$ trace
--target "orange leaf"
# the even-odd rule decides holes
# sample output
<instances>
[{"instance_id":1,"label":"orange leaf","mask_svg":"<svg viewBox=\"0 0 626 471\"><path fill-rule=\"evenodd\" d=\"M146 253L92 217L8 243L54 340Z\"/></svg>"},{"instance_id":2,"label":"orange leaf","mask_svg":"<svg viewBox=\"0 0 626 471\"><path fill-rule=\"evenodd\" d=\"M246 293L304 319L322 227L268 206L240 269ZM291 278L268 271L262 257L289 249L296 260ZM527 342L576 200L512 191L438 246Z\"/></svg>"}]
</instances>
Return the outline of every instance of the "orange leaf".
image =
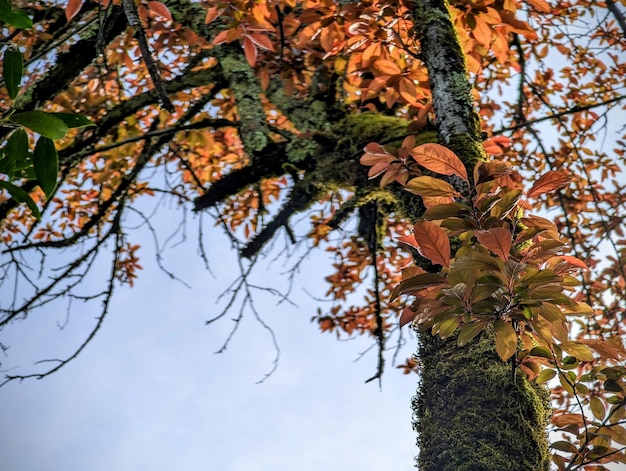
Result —
<instances>
[{"instance_id":1,"label":"orange leaf","mask_svg":"<svg viewBox=\"0 0 626 471\"><path fill-rule=\"evenodd\" d=\"M260 34L248 34L247 37L256 45L260 47L269 51L274 52L274 47L272 43L268 37Z\"/></svg>"},{"instance_id":2,"label":"orange leaf","mask_svg":"<svg viewBox=\"0 0 626 471\"><path fill-rule=\"evenodd\" d=\"M401 75L402 71L394 62L387 60L379 60L374 63L374 68L378 71L383 75L394 76Z\"/></svg>"},{"instance_id":3,"label":"orange leaf","mask_svg":"<svg viewBox=\"0 0 626 471\"><path fill-rule=\"evenodd\" d=\"M512 235L510 231L504 228L498 227L485 230L478 230L474 233L479 243L484 246L503 260L507 261L509 256L512 243Z\"/></svg>"},{"instance_id":4,"label":"orange leaf","mask_svg":"<svg viewBox=\"0 0 626 471\"><path fill-rule=\"evenodd\" d=\"M544 0L527 0L528 2L533 8L542 13L550 13L551 9L549 4Z\"/></svg>"},{"instance_id":5,"label":"orange leaf","mask_svg":"<svg viewBox=\"0 0 626 471\"><path fill-rule=\"evenodd\" d=\"M409 103L413 103L416 101L417 95L416 85L409 79L404 77L399 80L398 89L399 93L405 101Z\"/></svg>"},{"instance_id":6,"label":"orange leaf","mask_svg":"<svg viewBox=\"0 0 626 471\"><path fill-rule=\"evenodd\" d=\"M256 45L251 41L247 35L243 37L243 45L245 56L250 66L254 67L256 63L257 53L258 51Z\"/></svg>"},{"instance_id":7,"label":"orange leaf","mask_svg":"<svg viewBox=\"0 0 626 471\"><path fill-rule=\"evenodd\" d=\"M568 172L561 170L553 170L555 171L550 171L540 177L532 186L527 195L527 199L533 198L551 191L564 187L570 182L571 178Z\"/></svg>"},{"instance_id":8,"label":"orange leaf","mask_svg":"<svg viewBox=\"0 0 626 471\"><path fill-rule=\"evenodd\" d=\"M450 243L447 234L437 225L429 221L419 221L414 226L414 236L419 246L419 250L422 255L436 264L442 265L448 268L450 267L450 258L451 254Z\"/></svg>"},{"instance_id":9,"label":"orange leaf","mask_svg":"<svg viewBox=\"0 0 626 471\"><path fill-rule=\"evenodd\" d=\"M449 149L441 145L434 143L428 143L415 147L410 153L418 163L429 170L444 175L456 175L468 181L468 175L465 167L461 160Z\"/></svg>"},{"instance_id":10,"label":"orange leaf","mask_svg":"<svg viewBox=\"0 0 626 471\"><path fill-rule=\"evenodd\" d=\"M224 9L223 8L221 9L217 7L212 7L208 9L206 18L205 19L205 23L208 24L210 23L223 13Z\"/></svg>"},{"instance_id":11,"label":"orange leaf","mask_svg":"<svg viewBox=\"0 0 626 471\"><path fill-rule=\"evenodd\" d=\"M173 20L172 16L168 8L162 3L158 1L148 1L148 8L155 13L160 16L168 20Z\"/></svg>"},{"instance_id":12,"label":"orange leaf","mask_svg":"<svg viewBox=\"0 0 626 471\"><path fill-rule=\"evenodd\" d=\"M65 15L68 22L79 12L82 6L83 2L83 0L69 0L68 4L65 9Z\"/></svg>"},{"instance_id":13,"label":"orange leaf","mask_svg":"<svg viewBox=\"0 0 626 471\"><path fill-rule=\"evenodd\" d=\"M422 176L410 180L405 187L408 191L423 197L456 197L460 195L450 184L440 179L427 176Z\"/></svg>"}]
</instances>

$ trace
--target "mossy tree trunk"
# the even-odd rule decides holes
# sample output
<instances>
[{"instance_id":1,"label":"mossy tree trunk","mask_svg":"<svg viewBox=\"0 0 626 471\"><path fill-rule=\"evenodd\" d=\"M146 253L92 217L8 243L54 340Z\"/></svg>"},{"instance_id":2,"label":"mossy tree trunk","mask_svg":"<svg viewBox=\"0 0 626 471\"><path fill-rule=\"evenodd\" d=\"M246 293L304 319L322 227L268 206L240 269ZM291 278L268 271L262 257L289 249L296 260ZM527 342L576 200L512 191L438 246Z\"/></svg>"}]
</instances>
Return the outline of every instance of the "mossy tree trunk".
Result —
<instances>
[{"instance_id":1,"label":"mossy tree trunk","mask_svg":"<svg viewBox=\"0 0 626 471\"><path fill-rule=\"evenodd\" d=\"M549 469L546 430L550 409L547 392L532 385L520 374L513 377L510 364L504 363L496 355L492 337L485 334L465 347L457 348L455 337L443 341L421 331L418 352L423 366L419 390L413 402L414 426L418 434L419 455L417 465L421 471L509 471L518 470L537 471ZM455 152L471 171L477 161L484 158L479 116L475 111L463 55L445 0L420 0L416 3L414 18L430 80L440 142Z\"/></svg>"}]
</instances>

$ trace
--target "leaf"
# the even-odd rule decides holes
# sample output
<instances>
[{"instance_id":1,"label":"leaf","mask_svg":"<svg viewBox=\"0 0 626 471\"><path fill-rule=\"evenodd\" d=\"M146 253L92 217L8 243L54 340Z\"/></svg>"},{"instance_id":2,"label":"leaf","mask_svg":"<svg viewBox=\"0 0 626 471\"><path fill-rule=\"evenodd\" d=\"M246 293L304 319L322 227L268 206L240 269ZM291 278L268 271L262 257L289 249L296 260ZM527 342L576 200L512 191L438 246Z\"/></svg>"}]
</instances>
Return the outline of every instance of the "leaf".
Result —
<instances>
[{"instance_id":1,"label":"leaf","mask_svg":"<svg viewBox=\"0 0 626 471\"><path fill-rule=\"evenodd\" d=\"M402 327L407 324L411 322L415 319L416 315L416 312L411 309L410 307L406 307L402 312L399 322L399 326Z\"/></svg>"},{"instance_id":2,"label":"leaf","mask_svg":"<svg viewBox=\"0 0 626 471\"><path fill-rule=\"evenodd\" d=\"M51 114L36 110L13 115L10 119L13 122L20 124L45 137L51 139L59 139L65 136L68 129L63 120Z\"/></svg>"},{"instance_id":3,"label":"leaf","mask_svg":"<svg viewBox=\"0 0 626 471\"><path fill-rule=\"evenodd\" d=\"M550 444L550 448L558 450L563 452L570 453L576 453L578 449L577 448L576 446L569 442L562 440Z\"/></svg>"},{"instance_id":4,"label":"leaf","mask_svg":"<svg viewBox=\"0 0 626 471\"><path fill-rule=\"evenodd\" d=\"M414 249L418 249L420 247L419 246L413 234L409 234L411 235L400 236L396 238L399 242L410 247Z\"/></svg>"},{"instance_id":5,"label":"leaf","mask_svg":"<svg viewBox=\"0 0 626 471\"><path fill-rule=\"evenodd\" d=\"M3 161L3 172L11 178L17 162L27 161L28 155L28 137L25 130L22 128L18 128L10 135L5 148L5 153Z\"/></svg>"},{"instance_id":6,"label":"leaf","mask_svg":"<svg viewBox=\"0 0 626 471\"><path fill-rule=\"evenodd\" d=\"M45 137L40 137L36 144L33 156L33 163L38 183L48 198L52 195L57 185L58 171L58 157L56 149L52 140Z\"/></svg>"},{"instance_id":7,"label":"leaf","mask_svg":"<svg viewBox=\"0 0 626 471\"><path fill-rule=\"evenodd\" d=\"M626 350L622 346L614 344L615 343L602 339L581 339L580 343L587 345L597 352L603 357L614 360L620 360L626 357ZM617 340L621 345L621 341Z\"/></svg>"},{"instance_id":8,"label":"leaf","mask_svg":"<svg viewBox=\"0 0 626 471\"><path fill-rule=\"evenodd\" d=\"M419 250L422 255L436 264L442 265L448 268L450 267L450 261L451 253L450 242L446 233L437 225L429 221L418 221L414 226L414 236L419 246Z\"/></svg>"},{"instance_id":9,"label":"leaf","mask_svg":"<svg viewBox=\"0 0 626 471\"><path fill-rule=\"evenodd\" d=\"M460 203L454 202L455 203L444 204L440 204L433 206L429 207L424 213L422 217L426 220L443 220L452 217L459 217L465 214L468 214L470 209L465 205Z\"/></svg>"},{"instance_id":10,"label":"leaf","mask_svg":"<svg viewBox=\"0 0 626 471\"><path fill-rule=\"evenodd\" d=\"M402 77L399 82L398 86L398 90L400 95L406 102L412 104L416 102L417 96L417 85L412 82L411 80L406 77Z\"/></svg>"},{"instance_id":11,"label":"leaf","mask_svg":"<svg viewBox=\"0 0 626 471\"><path fill-rule=\"evenodd\" d=\"M556 371L552 369L543 369L539 374L535 380L537 384L542 384L553 379L556 375Z\"/></svg>"},{"instance_id":12,"label":"leaf","mask_svg":"<svg viewBox=\"0 0 626 471\"><path fill-rule=\"evenodd\" d=\"M571 181L571 177L568 172L561 170L554 170L548 172L540 177L532 186L527 195L527 199L535 198L541 195L561 188L567 185Z\"/></svg>"},{"instance_id":13,"label":"leaf","mask_svg":"<svg viewBox=\"0 0 626 471\"><path fill-rule=\"evenodd\" d=\"M243 37L248 37L254 44L264 49L269 51L274 52L274 46L271 41L268 37L260 34L248 34Z\"/></svg>"},{"instance_id":14,"label":"leaf","mask_svg":"<svg viewBox=\"0 0 626 471\"><path fill-rule=\"evenodd\" d=\"M411 155L419 164L427 169L440 174L447 175L456 175L468 181L467 171L461 160L449 149L439 144L433 143L428 143L416 147L411 151Z\"/></svg>"},{"instance_id":15,"label":"leaf","mask_svg":"<svg viewBox=\"0 0 626 471\"><path fill-rule=\"evenodd\" d=\"M570 355L575 357L579 360L584 361L593 361L593 354L587 345L571 341L573 342L564 342L560 344L561 348Z\"/></svg>"},{"instance_id":16,"label":"leaf","mask_svg":"<svg viewBox=\"0 0 626 471\"><path fill-rule=\"evenodd\" d=\"M424 273L407 279L400 282L393 290L390 296L390 300L395 300L399 295L414 293L429 286L446 285L446 279L440 275L429 273Z\"/></svg>"},{"instance_id":17,"label":"leaf","mask_svg":"<svg viewBox=\"0 0 626 471\"><path fill-rule=\"evenodd\" d=\"M14 199L18 202L27 204L33 215L37 220L41 219L41 215L39 210L37 206L30 196L25 190L10 183L9 182L0 180L0 188L3 188L9 192Z\"/></svg>"},{"instance_id":18,"label":"leaf","mask_svg":"<svg viewBox=\"0 0 626 471\"><path fill-rule=\"evenodd\" d=\"M62 120L68 128L80 128L92 126L96 126L97 125L83 115L71 113L49 113L52 115Z\"/></svg>"},{"instance_id":19,"label":"leaf","mask_svg":"<svg viewBox=\"0 0 626 471\"><path fill-rule=\"evenodd\" d=\"M9 48L4 52L3 63L3 76L7 90L11 99L15 99L19 91L21 81L23 72L23 58L21 52L17 49Z\"/></svg>"},{"instance_id":20,"label":"leaf","mask_svg":"<svg viewBox=\"0 0 626 471\"><path fill-rule=\"evenodd\" d=\"M440 179L427 176L423 176L414 178L407 182L405 189L410 192L423 197L426 196L431 196L435 197L439 196L450 197L456 197L461 196L450 184Z\"/></svg>"},{"instance_id":21,"label":"leaf","mask_svg":"<svg viewBox=\"0 0 626 471\"><path fill-rule=\"evenodd\" d=\"M459 317L455 315L446 319L434 326L433 332L438 334L440 338L444 339L448 337L453 334L458 326L460 321Z\"/></svg>"},{"instance_id":22,"label":"leaf","mask_svg":"<svg viewBox=\"0 0 626 471\"><path fill-rule=\"evenodd\" d=\"M67 5L65 9L65 14L67 22L69 22L80 10L83 4L83 0L69 0Z\"/></svg>"},{"instance_id":23,"label":"leaf","mask_svg":"<svg viewBox=\"0 0 626 471\"><path fill-rule=\"evenodd\" d=\"M157 1L148 1L148 8L155 13L160 16L168 20L174 20L169 10L166 5L161 2Z\"/></svg>"},{"instance_id":24,"label":"leaf","mask_svg":"<svg viewBox=\"0 0 626 471\"><path fill-rule=\"evenodd\" d=\"M528 2L533 8L542 13L549 13L551 12L551 8L549 4L544 0L527 0Z\"/></svg>"},{"instance_id":25,"label":"leaf","mask_svg":"<svg viewBox=\"0 0 626 471\"><path fill-rule=\"evenodd\" d=\"M30 28L34 25L31 20L28 16L23 10L16 8L14 9L10 3L6 0L0 0L0 21L8 24L17 28L24 29Z\"/></svg>"},{"instance_id":26,"label":"leaf","mask_svg":"<svg viewBox=\"0 0 626 471\"><path fill-rule=\"evenodd\" d=\"M508 361L517 350L518 344L517 340L517 335L511 323L499 319L493 322L496 333L496 338L495 342L496 346L496 351L503 362L504 361Z\"/></svg>"},{"instance_id":27,"label":"leaf","mask_svg":"<svg viewBox=\"0 0 626 471\"><path fill-rule=\"evenodd\" d=\"M512 235L510 231L504 228L499 228L498 227L485 230L477 230L473 232L479 243L484 246L504 261L508 260L512 243Z\"/></svg>"},{"instance_id":28,"label":"leaf","mask_svg":"<svg viewBox=\"0 0 626 471\"><path fill-rule=\"evenodd\" d=\"M478 322L474 322L461 328L458 335L457 342L457 346L461 347L467 344L486 328L487 322L483 321Z\"/></svg>"},{"instance_id":29,"label":"leaf","mask_svg":"<svg viewBox=\"0 0 626 471\"><path fill-rule=\"evenodd\" d=\"M606 414L606 409L604 404L599 398L594 396L595 397L591 397L589 406L593 415L597 420L602 421Z\"/></svg>"},{"instance_id":30,"label":"leaf","mask_svg":"<svg viewBox=\"0 0 626 471\"><path fill-rule=\"evenodd\" d=\"M252 42L247 35L243 37L243 46L246 59L249 64L253 67L255 66L258 52L256 45Z\"/></svg>"},{"instance_id":31,"label":"leaf","mask_svg":"<svg viewBox=\"0 0 626 471\"><path fill-rule=\"evenodd\" d=\"M383 75L394 76L401 75L402 71L394 62L387 60L379 60L374 63L374 68L378 71Z\"/></svg>"}]
</instances>

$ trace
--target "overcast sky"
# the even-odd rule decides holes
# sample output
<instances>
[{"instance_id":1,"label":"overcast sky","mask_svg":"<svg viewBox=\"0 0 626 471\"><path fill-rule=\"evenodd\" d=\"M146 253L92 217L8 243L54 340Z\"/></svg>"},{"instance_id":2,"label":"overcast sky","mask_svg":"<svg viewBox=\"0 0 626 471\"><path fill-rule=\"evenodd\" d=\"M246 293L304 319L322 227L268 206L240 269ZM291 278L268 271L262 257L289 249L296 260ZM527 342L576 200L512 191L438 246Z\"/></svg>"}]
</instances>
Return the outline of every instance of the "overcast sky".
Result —
<instances>
[{"instance_id":1,"label":"overcast sky","mask_svg":"<svg viewBox=\"0 0 626 471\"><path fill-rule=\"evenodd\" d=\"M249 312L225 354L215 355L233 326L229 319L204 327L204 321L220 311L215 299L236 274L235 258L216 228L207 234L209 256L217 279L201 268L193 241L165 251L167 266L192 286L192 290L166 276L155 267L150 240L143 234L142 263L145 267L134 289L119 289L102 330L79 358L49 378L9 384L0 390L1 468L8 471L246 470L301 471L325 470L396 471L413 469L415 435L411 428L410 400L416 388L417 375L405 376L389 365L381 393L376 383L363 384L376 370L374 350L359 361L354 361L372 342L364 339L339 343L333 335L321 334L310 321L318 304L302 289L322 297L326 288L322 277L331 270L320 252L299 276L292 296L298 307L284 303L278 306L275 299L257 292L257 308L274 330L282 353L276 372L262 384L255 384L272 366L274 351L270 337ZM58 307L36 311L30 320L2 331L1 341L12 346L2 366L19 365L27 371L38 371L33 361L61 355L78 345L98 314L98 305L80 306L75 304L68 327L60 331L56 324L66 321L66 311ZM276 263L257 270L259 282L280 285L282 265ZM179 223L174 212L159 211L160 225ZM406 348L403 358L414 349Z\"/></svg>"}]
</instances>

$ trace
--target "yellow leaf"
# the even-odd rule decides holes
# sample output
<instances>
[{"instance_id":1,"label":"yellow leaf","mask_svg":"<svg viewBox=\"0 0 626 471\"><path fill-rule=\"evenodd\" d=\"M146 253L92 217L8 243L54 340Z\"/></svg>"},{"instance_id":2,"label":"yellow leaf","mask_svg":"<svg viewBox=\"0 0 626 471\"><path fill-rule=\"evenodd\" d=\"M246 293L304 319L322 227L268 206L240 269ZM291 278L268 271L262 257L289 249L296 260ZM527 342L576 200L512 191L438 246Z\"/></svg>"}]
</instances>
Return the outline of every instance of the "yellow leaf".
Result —
<instances>
[{"instance_id":1,"label":"yellow leaf","mask_svg":"<svg viewBox=\"0 0 626 471\"><path fill-rule=\"evenodd\" d=\"M427 176L422 176L413 179L408 182L405 188L410 192L423 197L456 197L460 195L450 184L440 179Z\"/></svg>"},{"instance_id":2,"label":"yellow leaf","mask_svg":"<svg viewBox=\"0 0 626 471\"><path fill-rule=\"evenodd\" d=\"M511 323L499 319L494 322L494 327L496 331L496 351L501 359L505 361L509 360L517 350L517 335Z\"/></svg>"}]
</instances>

